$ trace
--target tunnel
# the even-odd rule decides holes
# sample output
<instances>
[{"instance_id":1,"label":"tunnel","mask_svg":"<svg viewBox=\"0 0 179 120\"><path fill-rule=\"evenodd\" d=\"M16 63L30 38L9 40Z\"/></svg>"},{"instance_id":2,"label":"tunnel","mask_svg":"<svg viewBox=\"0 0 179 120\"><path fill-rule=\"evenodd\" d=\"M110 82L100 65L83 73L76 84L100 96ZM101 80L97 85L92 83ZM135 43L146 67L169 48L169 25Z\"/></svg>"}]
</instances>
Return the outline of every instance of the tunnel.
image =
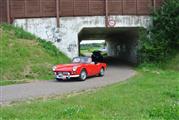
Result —
<instances>
[{"instance_id":1,"label":"tunnel","mask_svg":"<svg viewBox=\"0 0 179 120\"><path fill-rule=\"evenodd\" d=\"M107 56L114 59L117 59L118 61L132 64L136 64L138 63L137 52L137 48L139 37L139 32L140 28L134 27L128 28L124 28L118 27L120 28L84 28L80 31L78 35L78 39L79 47L80 47L80 42L84 40L104 40L106 41L107 49ZM78 49L80 50L80 48Z\"/></svg>"}]
</instances>

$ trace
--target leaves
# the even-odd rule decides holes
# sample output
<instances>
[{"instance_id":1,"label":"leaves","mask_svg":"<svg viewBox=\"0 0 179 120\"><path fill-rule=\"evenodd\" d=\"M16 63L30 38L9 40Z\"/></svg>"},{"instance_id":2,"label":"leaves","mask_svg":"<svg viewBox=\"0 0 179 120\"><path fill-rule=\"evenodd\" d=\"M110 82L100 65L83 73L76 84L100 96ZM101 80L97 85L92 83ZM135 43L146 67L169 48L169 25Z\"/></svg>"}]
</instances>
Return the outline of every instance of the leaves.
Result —
<instances>
[{"instance_id":1,"label":"leaves","mask_svg":"<svg viewBox=\"0 0 179 120\"><path fill-rule=\"evenodd\" d=\"M153 14L153 26L150 27L148 31L142 31L141 34L139 44L139 53L140 61L145 62L158 62L165 61L174 55L173 53L176 53L176 50L178 53L179 47L179 1L177 0L166 0L161 8L154 13ZM150 37L147 36L149 35Z\"/></svg>"}]
</instances>

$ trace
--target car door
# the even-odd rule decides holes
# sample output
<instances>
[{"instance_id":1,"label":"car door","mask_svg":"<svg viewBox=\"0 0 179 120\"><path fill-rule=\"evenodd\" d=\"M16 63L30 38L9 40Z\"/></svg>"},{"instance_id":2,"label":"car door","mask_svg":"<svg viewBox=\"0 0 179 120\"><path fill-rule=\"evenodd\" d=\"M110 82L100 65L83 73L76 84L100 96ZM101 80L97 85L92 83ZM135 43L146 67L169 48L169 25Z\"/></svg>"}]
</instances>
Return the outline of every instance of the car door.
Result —
<instances>
[{"instance_id":1,"label":"car door","mask_svg":"<svg viewBox=\"0 0 179 120\"><path fill-rule=\"evenodd\" d=\"M93 69L93 74L95 75L99 74L101 66L101 64L100 63L96 63L96 65L95 63L93 67L94 71Z\"/></svg>"},{"instance_id":2,"label":"car door","mask_svg":"<svg viewBox=\"0 0 179 120\"><path fill-rule=\"evenodd\" d=\"M97 74L96 73L97 65L94 63L90 63L86 65L87 73L88 71L88 76L92 76Z\"/></svg>"}]
</instances>

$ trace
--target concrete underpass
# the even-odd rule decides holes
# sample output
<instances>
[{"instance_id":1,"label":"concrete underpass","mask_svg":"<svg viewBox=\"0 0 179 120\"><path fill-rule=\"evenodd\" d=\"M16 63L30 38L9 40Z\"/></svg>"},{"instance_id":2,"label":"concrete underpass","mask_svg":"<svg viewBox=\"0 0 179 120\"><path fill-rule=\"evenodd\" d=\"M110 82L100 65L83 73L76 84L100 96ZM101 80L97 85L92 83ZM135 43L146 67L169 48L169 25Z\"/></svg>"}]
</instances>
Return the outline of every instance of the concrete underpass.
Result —
<instances>
[{"instance_id":1,"label":"concrete underpass","mask_svg":"<svg viewBox=\"0 0 179 120\"><path fill-rule=\"evenodd\" d=\"M103 28L84 28L79 34L79 44L81 40L88 39L100 39L105 40L108 44L108 55L113 57L107 57L106 62L107 60L108 67L105 73L105 77L93 77L89 78L85 81L81 82L77 80L73 80L63 81L58 82L53 80L49 81L41 81L29 83L21 84L10 86L1 86L0 90L1 89L3 90L3 94L1 92L1 97L3 95L3 99L0 100L0 104L5 105L9 103L19 101L23 101L40 98L46 98L50 97L67 95L73 93L89 90L91 90L120 82L128 79L136 74L134 70L130 66L123 64L122 65L118 59L114 59L114 56L115 57L133 62L135 62L136 58L135 47L136 47L137 39L137 28L113 28L109 29ZM124 48L119 48L117 47L122 46L124 45L126 46L125 50L123 51Z\"/></svg>"},{"instance_id":2,"label":"concrete underpass","mask_svg":"<svg viewBox=\"0 0 179 120\"><path fill-rule=\"evenodd\" d=\"M45 40L52 42L57 48L71 59L79 55L79 41L82 40L88 40L93 39L97 40L101 39L106 40L106 41L108 45L108 55L110 56L114 56L124 60L127 60L131 62L136 63L136 45L138 37L138 30L139 28L143 28L147 29L152 23L150 16L131 16L118 15L114 16L110 16L110 19L115 23L113 27L107 28L105 22L105 16L92 16L70 17L61 17L60 20L60 27L57 27L56 24L57 22L55 18L43 18L21 19L15 19L13 25L21 27L25 30Z\"/></svg>"},{"instance_id":3,"label":"concrete underpass","mask_svg":"<svg viewBox=\"0 0 179 120\"><path fill-rule=\"evenodd\" d=\"M121 62L121 61L130 63L135 64L137 63L137 44L139 37L139 28L135 27L127 28L128 27L110 28L104 28L100 27L102 28L83 28L78 35L79 45L80 47L80 42L84 40L105 40L107 44L107 51L108 57L106 58L110 58L110 60L114 62L113 63L117 61L117 60ZM114 59L112 60L111 60L112 57Z\"/></svg>"}]
</instances>

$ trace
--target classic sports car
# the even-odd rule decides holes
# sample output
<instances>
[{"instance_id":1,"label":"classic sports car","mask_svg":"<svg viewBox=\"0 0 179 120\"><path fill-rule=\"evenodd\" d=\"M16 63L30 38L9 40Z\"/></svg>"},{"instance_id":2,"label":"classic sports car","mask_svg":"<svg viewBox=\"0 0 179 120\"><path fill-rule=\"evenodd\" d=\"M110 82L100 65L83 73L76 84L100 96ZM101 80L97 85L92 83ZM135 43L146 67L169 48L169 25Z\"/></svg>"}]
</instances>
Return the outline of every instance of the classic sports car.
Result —
<instances>
[{"instance_id":1,"label":"classic sports car","mask_svg":"<svg viewBox=\"0 0 179 120\"><path fill-rule=\"evenodd\" d=\"M104 76L105 71L107 66L105 63L96 63L96 64L93 62L91 57L76 57L74 58L73 59L71 64L60 64L53 67L53 71L55 75L57 81L58 80L67 80L71 78L80 78L78 79L83 81L86 80L87 77L99 75L97 76Z\"/></svg>"}]
</instances>

